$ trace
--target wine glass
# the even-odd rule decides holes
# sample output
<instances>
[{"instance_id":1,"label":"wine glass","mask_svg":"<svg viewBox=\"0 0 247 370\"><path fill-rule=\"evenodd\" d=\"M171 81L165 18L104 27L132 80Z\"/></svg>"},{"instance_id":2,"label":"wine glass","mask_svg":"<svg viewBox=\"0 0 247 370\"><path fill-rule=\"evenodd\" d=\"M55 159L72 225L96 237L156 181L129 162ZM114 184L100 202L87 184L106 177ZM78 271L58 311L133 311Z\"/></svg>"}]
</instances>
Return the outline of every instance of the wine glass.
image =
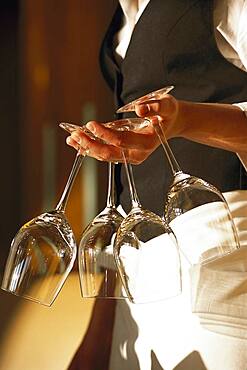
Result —
<instances>
[{"instance_id":1,"label":"wine glass","mask_svg":"<svg viewBox=\"0 0 247 370\"><path fill-rule=\"evenodd\" d=\"M122 285L121 280L116 267L113 255L113 250L112 246L115 235L124 217L116 210L114 195L114 164L110 162L108 165L109 169L108 174L108 190L106 206L92 221L85 229L82 233L79 244L78 255L79 269L82 297L89 298L89 297L106 298L126 298L126 295Z\"/></svg>"},{"instance_id":2,"label":"wine glass","mask_svg":"<svg viewBox=\"0 0 247 370\"><path fill-rule=\"evenodd\" d=\"M122 153L128 181L132 206L130 211L126 218L123 219L117 232L114 242L114 255L123 284L129 299L133 303L143 303L152 302L172 297L181 293L181 277L180 256L175 235L165 220L152 212L143 208L140 202L135 185L131 165L127 162L125 153L123 149ZM145 127L150 123L147 120L139 118L129 118L125 119L112 121L104 124L106 127L121 131L132 130L139 130Z\"/></svg>"},{"instance_id":3,"label":"wine glass","mask_svg":"<svg viewBox=\"0 0 247 370\"><path fill-rule=\"evenodd\" d=\"M119 108L116 112L117 113L123 113L135 111L135 106L139 104L151 102L156 100L160 100L172 90L174 89L174 86L172 84L171 86L167 86L157 90L150 92L145 95L138 98L130 102Z\"/></svg>"},{"instance_id":4,"label":"wine glass","mask_svg":"<svg viewBox=\"0 0 247 370\"><path fill-rule=\"evenodd\" d=\"M78 261L80 282L82 297L87 298L127 298L121 282L121 279L118 273L113 254L113 240L119 226L123 219L123 217L117 209L115 202L115 185L114 181L115 163L108 162L108 186L106 206L87 226L83 231L80 238L78 252ZM81 130L92 139L102 142L99 138L96 138L89 130L89 133L85 127L70 123L61 123L60 127L71 133L76 130Z\"/></svg>"},{"instance_id":5,"label":"wine glass","mask_svg":"<svg viewBox=\"0 0 247 370\"><path fill-rule=\"evenodd\" d=\"M235 251L240 247L237 231L234 223L227 203L223 195L216 187L201 179L192 175L184 173L177 162L167 141L161 123L163 118L156 116L148 119L153 126L166 154L173 176L173 180L166 197L164 217L167 222L175 232L178 242L180 248L191 264L204 264ZM136 105L142 103L160 99L174 87L169 85L169 87L152 92L118 109L117 113L129 112L135 110Z\"/></svg>"},{"instance_id":6,"label":"wine glass","mask_svg":"<svg viewBox=\"0 0 247 370\"><path fill-rule=\"evenodd\" d=\"M61 197L55 209L41 214L22 226L13 239L8 257L1 288L18 296L21 296L35 302L50 306L56 298L73 266L76 256L77 248L75 238L70 225L65 215L65 211L69 195L74 181L80 168L84 155L77 153L73 166Z\"/></svg>"}]
</instances>

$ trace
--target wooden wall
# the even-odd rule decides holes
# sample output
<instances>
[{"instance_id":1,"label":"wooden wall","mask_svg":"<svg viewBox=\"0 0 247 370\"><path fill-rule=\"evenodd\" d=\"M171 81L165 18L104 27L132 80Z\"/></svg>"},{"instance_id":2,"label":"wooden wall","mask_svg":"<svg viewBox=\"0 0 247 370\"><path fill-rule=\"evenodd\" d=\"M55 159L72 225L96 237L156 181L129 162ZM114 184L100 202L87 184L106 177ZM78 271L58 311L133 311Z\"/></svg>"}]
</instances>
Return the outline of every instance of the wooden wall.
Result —
<instances>
[{"instance_id":1,"label":"wooden wall","mask_svg":"<svg viewBox=\"0 0 247 370\"><path fill-rule=\"evenodd\" d=\"M66 133L57 127L59 122L68 121L79 123L86 119L108 120L114 116L112 96L101 75L98 62L98 52L105 31L116 5L116 0L0 0L0 45L1 49L0 68L0 103L1 143L0 147L1 171L0 193L1 197L0 238L0 278L2 273L12 238L19 227L25 222L44 211L55 206L62 192L76 153L65 144ZM55 368L62 369L56 357L52 356L50 342L45 343L41 333L42 329L55 322L62 332L53 330L58 352L61 347L59 337L64 344L63 334L64 330L71 333L69 342L60 360L68 362L79 344L86 329L82 329L80 317L85 321L85 313L89 322L91 312L80 296L77 274L71 273L67 283L67 289L62 292L51 310L20 299L0 290L0 353L0 368L4 369L12 363L13 369L20 369L20 361L35 363L40 356L49 364L54 360ZM83 167L72 191L66 212L77 238L85 225L86 204L85 195L96 197L95 212L104 205L106 188L106 165L94 161ZM91 170L99 185L96 193L91 194L91 185L87 177ZM73 320L63 320L71 312ZM26 330L28 324L37 331ZM13 347L20 356L13 356ZM32 332L30 338L25 335Z\"/></svg>"},{"instance_id":2,"label":"wooden wall","mask_svg":"<svg viewBox=\"0 0 247 370\"><path fill-rule=\"evenodd\" d=\"M43 210L55 206L64 186L75 156L75 152L65 144L66 133L57 127L59 122L64 121L79 123L86 119L94 119L105 120L113 118L112 96L101 75L98 60L98 56L100 44L115 7L116 1L86 0L22 0L20 10L20 75L21 97L21 129L20 133L21 149L21 171L22 193L21 212L23 220L28 220ZM81 199L81 193L91 189L83 189L83 174L84 168L82 166L82 177L79 176L74 186L66 212L76 235L80 233L84 223L83 205ZM103 190L105 185L105 166L97 164L96 168L98 181L103 182ZM105 190L101 191L97 196L101 207Z\"/></svg>"},{"instance_id":3,"label":"wooden wall","mask_svg":"<svg viewBox=\"0 0 247 370\"><path fill-rule=\"evenodd\" d=\"M117 0L1 0L0 5L0 79L1 83L0 100L1 143L0 147L1 169L0 201L1 205L0 230L0 275L3 269L11 241L15 233L23 223L45 210L52 208L56 205L65 184L76 153L65 144L66 133L57 126L62 121L80 122L91 119L106 120L113 118L113 103L112 95L101 75L98 60L99 49L105 31L113 14ZM106 165L90 161L83 167L74 186L66 212L76 235L79 235L87 220L85 216L89 202L85 202L87 194L91 197L94 209L103 207L106 187ZM90 181L97 182L98 186L90 195ZM94 171L94 176L88 176L89 171Z\"/></svg>"}]
</instances>

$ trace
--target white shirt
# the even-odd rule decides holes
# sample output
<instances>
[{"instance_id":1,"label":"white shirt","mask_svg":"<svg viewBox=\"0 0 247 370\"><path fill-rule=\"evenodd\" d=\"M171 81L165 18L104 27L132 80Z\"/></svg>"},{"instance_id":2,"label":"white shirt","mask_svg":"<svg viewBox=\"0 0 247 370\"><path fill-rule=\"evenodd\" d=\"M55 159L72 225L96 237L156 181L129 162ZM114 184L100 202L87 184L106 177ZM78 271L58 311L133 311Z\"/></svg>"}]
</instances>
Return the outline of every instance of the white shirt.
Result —
<instances>
[{"instance_id":1,"label":"white shirt","mask_svg":"<svg viewBox=\"0 0 247 370\"><path fill-rule=\"evenodd\" d=\"M241 35L247 33L247 0L215 0L214 5L214 12L215 34L217 44L220 51L227 60L241 69L247 71L247 57L246 53L247 49L247 44L243 53L243 45L241 45ZM116 52L121 58L124 58L130 41L131 35L135 25L139 19L150 0L118 0L122 8L125 18L124 24L117 37L118 38Z\"/></svg>"}]
</instances>

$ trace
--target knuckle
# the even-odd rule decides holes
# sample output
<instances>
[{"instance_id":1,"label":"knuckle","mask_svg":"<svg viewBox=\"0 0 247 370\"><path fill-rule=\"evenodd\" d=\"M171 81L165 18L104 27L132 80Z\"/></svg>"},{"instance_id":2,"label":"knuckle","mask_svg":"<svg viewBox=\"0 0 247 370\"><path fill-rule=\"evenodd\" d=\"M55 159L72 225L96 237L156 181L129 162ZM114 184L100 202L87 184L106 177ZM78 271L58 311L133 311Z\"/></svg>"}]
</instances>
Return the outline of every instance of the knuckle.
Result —
<instances>
[{"instance_id":1,"label":"knuckle","mask_svg":"<svg viewBox=\"0 0 247 370\"><path fill-rule=\"evenodd\" d=\"M124 140L122 136L116 136L114 141L114 145L118 147L122 147L124 142Z\"/></svg>"}]
</instances>

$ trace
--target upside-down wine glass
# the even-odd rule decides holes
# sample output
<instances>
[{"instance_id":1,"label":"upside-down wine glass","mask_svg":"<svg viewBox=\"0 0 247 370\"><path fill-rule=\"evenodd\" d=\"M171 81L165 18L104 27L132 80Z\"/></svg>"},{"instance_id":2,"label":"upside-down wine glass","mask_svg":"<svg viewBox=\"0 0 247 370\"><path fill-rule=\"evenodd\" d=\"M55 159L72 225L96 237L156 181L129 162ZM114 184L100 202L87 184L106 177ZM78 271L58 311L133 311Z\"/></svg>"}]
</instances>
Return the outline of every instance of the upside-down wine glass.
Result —
<instances>
[{"instance_id":1,"label":"upside-down wine glass","mask_svg":"<svg viewBox=\"0 0 247 370\"><path fill-rule=\"evenodd\" d=\"M61 197L55 209L41 214L22 226L13 239L6 265L1 288L16 295L44 305L50 306L56 298L73 266L76 256L77 248L75 238L71 227L65 215L65 211L69 195L74 181L80 168L84 155L78 153L76 157L68 179Z\"/></svg>"},{"instance_id":2,"label":"upside-down wine glass","mask_svg":"<svg viewBox=\"0 0 247 370\"><path fill-rule=\"evenodd\" d=\"M108 162L108 188L107 193L106 206L86 227L83 231L80 237L78 252L78 261L81 292L83 298L127 298L115 262L113 254L113 240L119 226L123 219L123 217L117 209L115 202L115 184L114 177L115 163ZM76 130L81 130L88 135L88 131L85 131L85 127L69 123L63 123L59 126L71 133ZM90 138L94 140L102 141L90 134Z\"/></svg>"},{"instance_id":3,"label":"upside-down wine glass","mask_svg":"<svg viewBox=\"0 0 247 370\"><path fill-rule=\"evenodd\" d=\"M165 203L164 218L174 231L180 248L191 264L205 264L218 258L220 258L235 251L239 248L239 241L237 231L230 212L229 207L223 195L216 187L201 179L192 175L184 173L177 162L167 141L161 124L162 119L159 115L149 119L153 125L165 152L167 158L173 175L173 182L169 188ZM129 112L135 110L135 106L141 103L147 103L154 100L159 100L174 87L169 85L169 87L152 92L120 108L117 113Z\"/></svg>"},{"instance_id":4,"label":"upside-down wine glass","mask_svg":"<svg viewBox=\"0 0 247 370\"><path fill-rule=\"evenodd\" d=\"M131 166L127 161L125 152L123 149L122 154L128 180L132 207L126 218L124 218L117 232L114 242L114 255L122 281L129 299L133 303L143 303L152 302L169 298L177 295L181 293L181 275L180 256L175 235L165 220L149 210L143 208L140 202L135 185ZM110 122L103 124L107 127L122 131L125 130L139 130L148 125L147 120L139 118L130 118Z\"/></svg>"}]
</instances>

